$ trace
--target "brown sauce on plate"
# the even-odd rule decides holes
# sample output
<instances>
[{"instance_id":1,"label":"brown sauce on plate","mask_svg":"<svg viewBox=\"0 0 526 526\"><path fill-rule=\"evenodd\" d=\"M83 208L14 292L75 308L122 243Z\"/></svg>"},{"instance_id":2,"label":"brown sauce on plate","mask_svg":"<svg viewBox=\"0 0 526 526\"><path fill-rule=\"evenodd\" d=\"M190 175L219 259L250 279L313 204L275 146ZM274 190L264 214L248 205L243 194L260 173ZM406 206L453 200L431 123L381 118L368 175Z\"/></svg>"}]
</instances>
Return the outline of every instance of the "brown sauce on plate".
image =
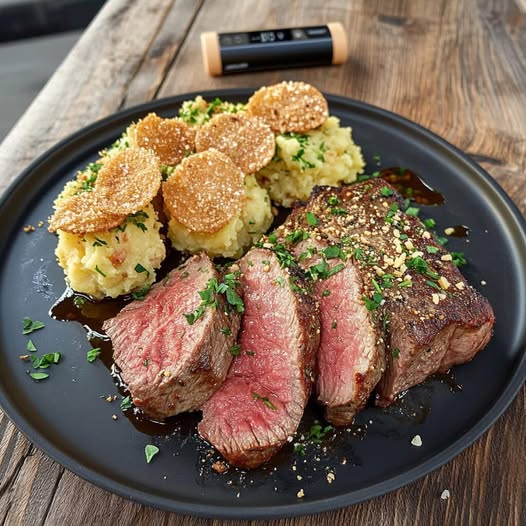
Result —
<instances>
[{"instance_id":1,"label":"brown sauce on plate","mask_svg":"<svg viewBox=\"0 0 526 526\"><path fill-rule=\"evenodd\" d=\"M422 205L439 205L445 202L444 196L439 192L431 188L428 184L424 182L422 178L412 171L401 167L391 167L380 170L380 177L387 181L395 187L401 195L412 200L416 203Z\"/></svg>"}]
</instances>

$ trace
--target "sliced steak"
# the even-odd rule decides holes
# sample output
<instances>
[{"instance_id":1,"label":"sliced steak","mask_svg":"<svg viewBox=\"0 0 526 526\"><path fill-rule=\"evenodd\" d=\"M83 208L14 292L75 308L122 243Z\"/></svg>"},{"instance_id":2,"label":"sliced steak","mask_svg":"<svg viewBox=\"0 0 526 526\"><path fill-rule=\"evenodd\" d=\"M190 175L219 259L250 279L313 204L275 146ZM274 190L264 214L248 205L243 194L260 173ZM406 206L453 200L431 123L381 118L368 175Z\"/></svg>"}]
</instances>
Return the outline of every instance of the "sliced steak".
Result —
<instances>
[{"instance_id":1,"label":"sliced steak","mask_svg":"<svg viewBox=\"0 0 526 526\"><path fill-rule=\"evenodd\" d=\"M105 322L103 328L112 341L114 352L114 361L121 370L122 377L128 386L135 405L151 418L162 419L186 411L198 410L207 399L217 390L224 380L232 359L231 348L235 341L240 324L239 313L229 310L222 295L217 293L217 309L212 305L205 307L195 321L184 315L197 312L202 303L200 292L206 290L211 280L222 280L208 256L202 254L191 258L172 272L161 282L153 286L143 301L134 301L128 305L115 317Z\"/></svg>"},{"instance_id":2,"label":"sliced steak","mask_svg":"<svg viewBox=\"0 0 526 526\"><path fill-rule=\"evenodd\" d=\"M387 369L378 387L378 405L387 405L393 401L397 394L421 382L430 374L446 370L452 365L468 361L485 346L491 337L494 315L488 301L469 285L451 261L451 257L435 240L417 218L402 211L404 201L391 185L380 179L372 179L362 183L336 188L325 187L316 189L308 204L297 212L303 222L297 222L307 228L307 211L316 219L317 224L311 227L311 235L330 243L341 243L345 252L352 254L362 276L364 287L364 304L385 330Z\"/></svg>"},{"instance_id":3,"label":"sliced steak","mask_svg":"<svg viewBox=\"0 0 526 526\"><path fill-rule=\"evenodd\" d=\"M314 294L319 303L321 334L317 357L318 364L316 382L317 401L325 407L325 418L336 426L349 425L357 412L363 408L385 370L385 350L380 326L365 306L362 299L364 292L362 273L355 261L336 245L329 243L305 222L306 206L297 207L282 226L276 232L277 241L282 243L296 256L300 265L308 272L313 269L314 279ZM314 269L317 264L323 266L325 261L328 269L342 269L327 277Z\"/></svg>"},{"instance_id":4,"label":"sliced steak","mask_svg":"<svg viewBox=\"0 0 526 526\"><path fill-rule=\"evenodd\" d=\"M234 359L226 380L219 390L203 405L203 418L198 427L200 435L214 446L233 465L246 468L253 468L270 459L296 431L310 394L315 362L315 353L319 340L319 326L316 305L311 295L307 294L302 276L289 273L289 269L281 267L277 257L273 252L263 249L253 249L239 261L245 310L238 342L238 355Z\"/></svg>"}]
</instances>

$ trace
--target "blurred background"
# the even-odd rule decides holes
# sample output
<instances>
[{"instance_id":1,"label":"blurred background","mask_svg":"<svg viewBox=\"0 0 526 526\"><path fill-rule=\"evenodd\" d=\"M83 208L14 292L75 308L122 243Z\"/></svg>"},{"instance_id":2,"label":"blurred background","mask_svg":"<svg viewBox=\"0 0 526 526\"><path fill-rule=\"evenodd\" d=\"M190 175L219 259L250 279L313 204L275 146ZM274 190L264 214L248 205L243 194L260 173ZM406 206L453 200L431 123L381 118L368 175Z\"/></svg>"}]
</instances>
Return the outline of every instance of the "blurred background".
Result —
<instances>
[{"instance_id":1,"label":"blurred background","mask_svg":"<svg viewBox=\"0 0 526 526\"><path fill-rule=\"evenodd\" d=\"M0 0L0 143L18 119L24 112L79 38L83 31L107 0Z\"/></svg>"}]
</instances>

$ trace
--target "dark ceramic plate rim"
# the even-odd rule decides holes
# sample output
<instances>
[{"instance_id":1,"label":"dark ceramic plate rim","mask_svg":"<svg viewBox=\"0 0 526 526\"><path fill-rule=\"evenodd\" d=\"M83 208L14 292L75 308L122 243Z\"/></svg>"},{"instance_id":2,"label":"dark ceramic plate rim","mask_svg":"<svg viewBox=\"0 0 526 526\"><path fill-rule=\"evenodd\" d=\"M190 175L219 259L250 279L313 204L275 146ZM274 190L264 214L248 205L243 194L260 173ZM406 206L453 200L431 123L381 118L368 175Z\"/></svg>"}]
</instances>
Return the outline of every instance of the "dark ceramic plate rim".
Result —
<instances>
[{"instance_id":1,"label":"dark ceramic plate rim","mask_svg":"<svg viewBox=\"0 0 526 526\"><path fill-rule=\"evenodd\" d=\"M197 505L160 497L154 494L131 488L80 464L49 441L28 421L21 415L0 387L0 404L4 412L31 442L60 464L88 481L128 499L169 511L211 518L256 519L305 515L337 509L364 501L387 493L415 481L440 467L459 454L483 434L503 413L513 400L526 379L526 354L523 354L513 375L500 396L488 409L485 415L460 437L448 446L417 466L379 483L346 494L311 502L293 502L287 505L271 506L225 506L201 504ZM375 118L395 123L406 133L415 134L433 144L441 153L464 165L463 171L470 171L479 182L487 184L505 207L511 219L515 221L512 239L526 241L526 223L520 211L498 184L478 165L457 148L427 129L403 117L369 104L339 96L326 94L329 103L355 109L361 113L373 114ZM154 110L161 111L196 95L203 95L208 97L249 96L254 90L242 88L188 93L139 105L120 111L83 128L62 140L39 157L16 178L6 190L0 200L0 210L7 204L23 180L51 160L70 144L116 121L127 121L132 114Z\"/></svg>"}]
</instances>

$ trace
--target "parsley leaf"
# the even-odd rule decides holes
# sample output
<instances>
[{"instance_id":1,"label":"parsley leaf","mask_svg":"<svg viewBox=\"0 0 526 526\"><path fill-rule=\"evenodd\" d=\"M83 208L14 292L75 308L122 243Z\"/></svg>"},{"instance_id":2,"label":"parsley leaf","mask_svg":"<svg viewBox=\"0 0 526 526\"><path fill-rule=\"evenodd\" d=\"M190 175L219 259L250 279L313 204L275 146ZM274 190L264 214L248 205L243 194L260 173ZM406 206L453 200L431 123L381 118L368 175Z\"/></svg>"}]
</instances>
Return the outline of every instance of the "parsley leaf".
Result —
<instances>
[{"instance_id":1,"label":"parsley leaf","mask_svg":"<svg viewBox=\"0 0 526 526\"><path fill-rule=\"evenodd\" d=\"M101 349L99 348L94 348L88 351L87 352L87 361L91 363L95 361L99 356L101 353Z\"/></svg>"},{"instance_id":2,"label":"parsley leaf","mask_svg":"<svg viewBox=\"0 0 526 526\"><path fill-rule=\"evenodd\" d=\"M147 444L145 447L145 452L146 462L149 464L153 458L153 457L159 453L159 448L156 446L151 444Z\"/></svg>"},{"instance_id":3,"label":"parsley leaf","mask_svg":"<svg viewBox=\"0 0 526 526\"><path fill-rule=\"evenodd\" d=\"M318 218L311 212L307 212L306 215L306 220L308 225L312 226L316 226L318 223Z\"/></svg>"},{"instance_id":4,"label":"parsley leaf","mask_svg":"<svg viewBox=\"0 0 526 526\"><path fill-rule=\"evenodd\" d=\"M44 323L40 321L34 321L27 317L24 317L23 322L23 329L22 334L25 335L32 333L34 331L41 329L45 327Z\"/></svg>"}]
</instances>

